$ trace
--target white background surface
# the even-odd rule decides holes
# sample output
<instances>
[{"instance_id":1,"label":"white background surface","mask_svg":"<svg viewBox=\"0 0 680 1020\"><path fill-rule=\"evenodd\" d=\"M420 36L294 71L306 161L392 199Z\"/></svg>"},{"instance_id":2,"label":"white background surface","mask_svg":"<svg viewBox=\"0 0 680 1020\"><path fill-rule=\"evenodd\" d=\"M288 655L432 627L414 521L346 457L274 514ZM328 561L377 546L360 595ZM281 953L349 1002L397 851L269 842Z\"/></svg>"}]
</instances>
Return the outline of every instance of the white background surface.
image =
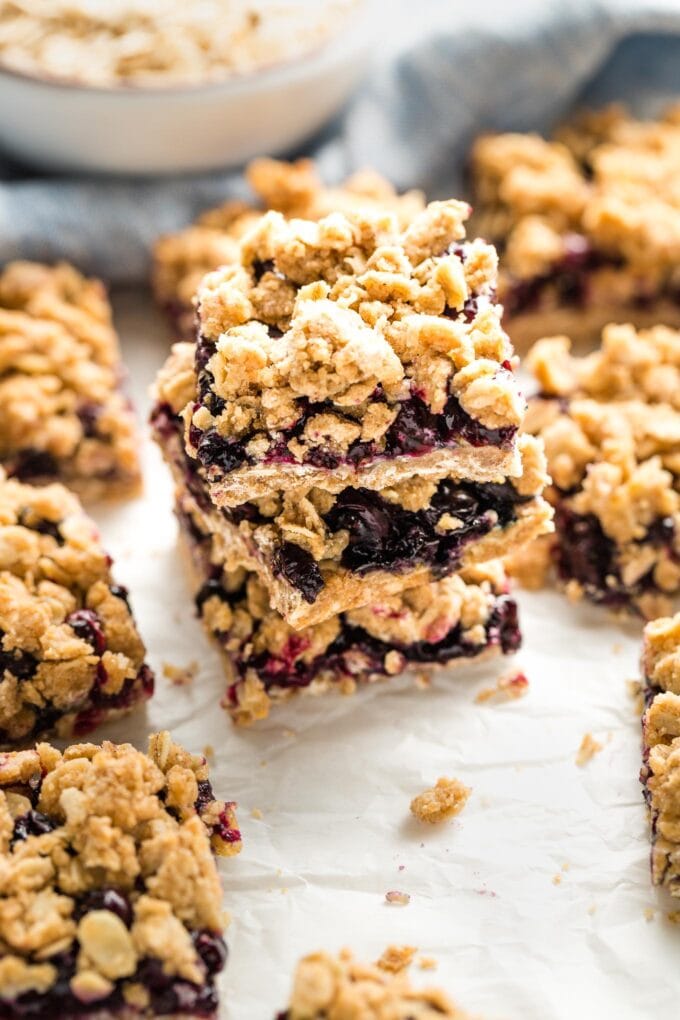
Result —
<instances>
[{"instance_id":1,"label":"white background surface","mask_svg":"<svg viewBox=\"0 0 680 1020\"><path fill-rule=\"evenodd\" d=\"M212 781L219 796L238 801L244 847L240 857L219 862L232 923L227 934L231 957L222 983L223 1017L233 1020L270 1020L285 1005L295 961L310 950L350 946L361 959L375 960L388 943L409 943L440 961L436 973L413 971L414 981L444 986L461 1006L488 1020L629 1020L678 1014L680 929L664 919L670 905L657 898L649 885L646 819L637 776L640 764L639 721L624 681L637 675L640 627L620 628L594 607L572 607L558 593L521 594L524 647L515 660L439 675L425 692L406 676L344 698L337 695L294 700L253 729L235 730L219 702L225 688L219 660L193 615L193 603L176 549L169 476L144 428L145 497L135 502L95 511L120 581L130 586L132 603L157 676L157 692L148 709L96 734L145 746L147 733L166 727L193 752L213 745ZM141 414L148 410L147 388L169 349L165 330L140 297L125 296L115 303L133 395ZM439 827L417 824L408 813L410 799L442 775L456 776L474 788L463 814ZM530 678L529 694L516 702L475 704L475 694L514 663ZM162 662L183 666L195 659L201 667L191 687L174 687L162 676ZM587 731L606 746L584 769L575 765L576 750ZM387 906L383 899L388 889L409 892L409 906Z\"/></svg>"}]
</instances>

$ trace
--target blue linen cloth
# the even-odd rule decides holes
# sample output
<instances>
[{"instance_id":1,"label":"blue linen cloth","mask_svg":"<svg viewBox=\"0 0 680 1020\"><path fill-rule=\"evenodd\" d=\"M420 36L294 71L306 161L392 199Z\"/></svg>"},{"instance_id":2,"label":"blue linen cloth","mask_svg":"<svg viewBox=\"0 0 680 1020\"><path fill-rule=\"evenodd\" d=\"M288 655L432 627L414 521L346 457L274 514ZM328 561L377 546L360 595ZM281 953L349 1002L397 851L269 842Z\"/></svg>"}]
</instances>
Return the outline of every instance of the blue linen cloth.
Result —
<instances>
[{"instance_id":1,"label":"blue linen cloth","mask_svg":"<svg viewBox=\"0 0 680 1020\"><path fill-rule=\"evenodd\" d=\"M643 114L680 95L680 0L498 0L380 0L384 36L376 40L376 56L358 93L341 116L303 150L318 159L324 179L333 183L360 166L374 166L402 189L418 185L432 198L463 194L461 170L472 137L486 129L546 130L576 105L623 100ZM241 174L231 172L170 180L142 181L4 175L0 182L0 263L12 258L67 259L112 283L140 282L148 276L149 248L159 233L177 229L191 220L201 209L244 191Z\"/></svg>"}]
</instances>

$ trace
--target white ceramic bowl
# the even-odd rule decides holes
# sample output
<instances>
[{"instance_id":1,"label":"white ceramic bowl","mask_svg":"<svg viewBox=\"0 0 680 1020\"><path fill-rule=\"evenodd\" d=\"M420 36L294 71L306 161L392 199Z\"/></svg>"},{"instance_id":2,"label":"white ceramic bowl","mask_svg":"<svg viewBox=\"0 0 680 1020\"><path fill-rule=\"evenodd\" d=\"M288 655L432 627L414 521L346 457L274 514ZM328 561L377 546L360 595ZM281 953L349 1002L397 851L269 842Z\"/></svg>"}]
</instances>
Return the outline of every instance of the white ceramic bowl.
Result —
<instances>
[{"instance_id":1,"label":"white ceramic bowl","mask_svg":"<svg viewBox=\"0 0 680 1020\"><path fill-rule=\"evenodd\" d=\"M362 8L339 33L310 55L259 72L201 86L98 88L43 79L0 69L0 148L30 163L53 169L118 174L150 175L194 172L239 165L255 155L279 153L291 148L322 126L341 106L356 85L366 62L371 32L365 30L368 11Z\"/></svg>"}]
</instances>

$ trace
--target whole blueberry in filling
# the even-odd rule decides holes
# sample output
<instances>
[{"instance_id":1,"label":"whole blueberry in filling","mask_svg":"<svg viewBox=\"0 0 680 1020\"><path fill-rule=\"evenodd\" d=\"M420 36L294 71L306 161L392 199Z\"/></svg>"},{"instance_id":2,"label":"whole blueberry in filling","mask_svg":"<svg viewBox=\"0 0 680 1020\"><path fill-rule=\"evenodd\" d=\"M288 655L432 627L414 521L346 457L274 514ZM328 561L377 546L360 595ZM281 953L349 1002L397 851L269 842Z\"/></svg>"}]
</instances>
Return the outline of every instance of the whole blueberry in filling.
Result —
<instances>
[{"instance_id":1,"label":"whole blueberry in filling","mask_svg":"<svg viewBox=\"0 0 680 1020\"><path fill-rule=\"evenodd\" d=\"M68 616L66 620L78 637L90 644L98 655L102 655L107 646L106 638L101 625L101 620L94 611L87 609L81 609L75 611Z\"/></svg>"}]
</instances>

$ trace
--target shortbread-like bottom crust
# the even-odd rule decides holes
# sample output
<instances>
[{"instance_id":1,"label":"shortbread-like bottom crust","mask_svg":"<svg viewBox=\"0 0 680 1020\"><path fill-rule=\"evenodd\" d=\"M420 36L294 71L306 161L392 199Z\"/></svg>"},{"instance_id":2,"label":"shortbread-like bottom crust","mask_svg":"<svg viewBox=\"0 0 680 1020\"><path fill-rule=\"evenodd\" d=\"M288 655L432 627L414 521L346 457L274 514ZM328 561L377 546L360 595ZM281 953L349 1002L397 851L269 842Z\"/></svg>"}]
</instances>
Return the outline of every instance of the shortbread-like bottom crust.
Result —
<instances>
[{"instance_id":1,"label":"shortbread-like bottom crust","mask_svg":"<svg viewBox=\"0 0 680 1020\"><path fill-rule=\"evenodd\" d=\"M306 487L318 486L334 494L349 486L380 490L390 487L410 478L415 474L423 478L438 478L450 474L476 482L492 482L504 477L517 477L521 472L521 460L516 446L507 450L496 447L476 447L465 445L458 447L436 449L421 455L404 455L391 458L378 458L365 465L357 467L350 463L340 464L332 469L319 468L309 464L287 463L262 463L235 470L225 479L209 484L210 496L215 506L236 507L250 500L266 497L274 490L283 491L299 486Z\"/></svg>"}]
</instances>

